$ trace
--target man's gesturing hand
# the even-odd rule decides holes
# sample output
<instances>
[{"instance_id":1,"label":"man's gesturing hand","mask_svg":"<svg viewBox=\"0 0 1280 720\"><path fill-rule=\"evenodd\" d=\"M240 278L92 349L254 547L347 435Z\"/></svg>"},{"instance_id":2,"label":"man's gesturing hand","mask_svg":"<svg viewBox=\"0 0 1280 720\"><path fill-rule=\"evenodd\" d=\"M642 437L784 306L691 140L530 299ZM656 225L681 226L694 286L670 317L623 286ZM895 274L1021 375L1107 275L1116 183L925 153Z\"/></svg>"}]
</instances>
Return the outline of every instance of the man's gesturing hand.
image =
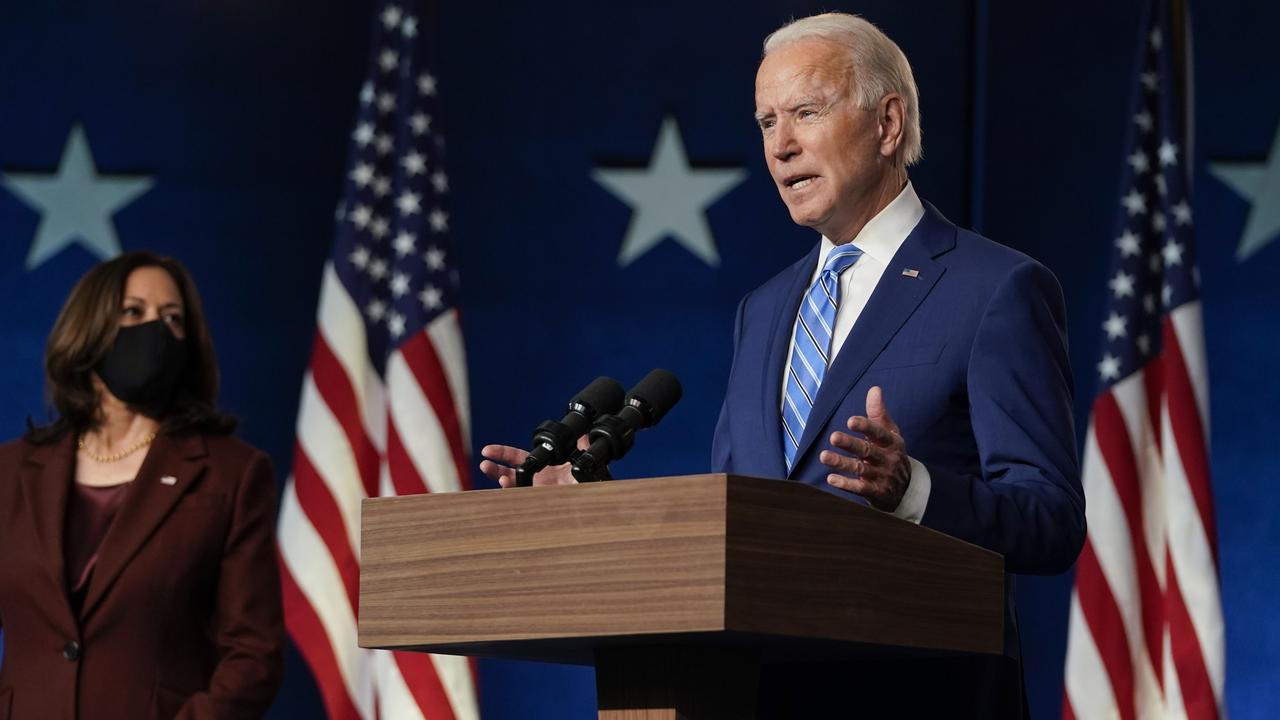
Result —
<instances>
[{"instance_id":1,"label":"man's gesturing hand","mask_svg":"<svg viewBox=\"0 0 1280 720\"><path fill-rule=\"evenodd\" d=\"M830 436L830 443L848 454L826 449L820 454L820 461L834 470L826 479L830 485L855 493L867 499L874 508L890 513L897 509L910 483L911 468L903 438L884 404L881 388L877 386L869 390L866 401L866 416L853 416L848 419L847 425L850 430L864 435L864 439L837 431Z\"/></svg>"}]
</instances>

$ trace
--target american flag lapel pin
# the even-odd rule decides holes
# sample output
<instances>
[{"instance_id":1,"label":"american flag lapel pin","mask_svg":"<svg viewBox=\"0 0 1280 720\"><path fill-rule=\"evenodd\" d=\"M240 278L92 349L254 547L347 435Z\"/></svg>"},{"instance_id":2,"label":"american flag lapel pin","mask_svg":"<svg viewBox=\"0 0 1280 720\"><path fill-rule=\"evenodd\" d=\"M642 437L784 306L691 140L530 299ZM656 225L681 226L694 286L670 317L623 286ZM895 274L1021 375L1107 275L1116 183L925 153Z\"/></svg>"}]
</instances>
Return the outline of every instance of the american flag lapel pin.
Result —
<instances>
[{"instance_id":1,"label":"american flag lapel pin","mask_svg":"<svg viewBox=\"0 0 1280 720\"><path fill-rule=\"evenodd\" d=\"M901 272L903 276L911 278L917 278L919 274L919 271L915 269L905 269Z\"/></svg>"},{"instance_id":2,"label":"american flag lapel pin","mask_svg":"<svg viewBox=\"0 0 1280 720\"><path fill-rule=\"evenodd\" d=\"M160 478L160 482L164 485L168 486L172 486L176 485L177 481L176 477L169 475L167 475Z\"/></svg>"}]
</instances>

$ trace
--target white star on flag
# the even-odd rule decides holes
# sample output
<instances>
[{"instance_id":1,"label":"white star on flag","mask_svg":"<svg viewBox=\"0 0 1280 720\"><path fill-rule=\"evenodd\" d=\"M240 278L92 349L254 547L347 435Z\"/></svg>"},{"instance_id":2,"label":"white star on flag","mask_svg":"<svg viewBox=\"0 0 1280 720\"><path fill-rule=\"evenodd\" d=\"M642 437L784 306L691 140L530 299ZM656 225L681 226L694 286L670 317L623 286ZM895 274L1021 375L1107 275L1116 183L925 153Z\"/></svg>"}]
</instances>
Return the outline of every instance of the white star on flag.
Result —
<instances>
[{"instance_id":1,"label":"white star on flag","mask_svg":"<svg viewBox=\"0 0 1280 720\"><path fill-rule=\"evenodd\" d=\"M445 265L445 256L444 251L437 247L433 246L428 249L424 255L424 260L431 270L441 270Z\"/></svg>"},{"instance_id":2,"label":"white star on flag","mask_svg":"<svg viewBox=\"0 0 1280 720\"><path fill-rule=\"evenodd\" d=\"M425 308L429 310L441 307L442 303L442 294L440 290L434 286L429 285L419 293L419 298Z\"/></svg>"},{"instance_id":3,"label":"white star on flag","mask_svg":"<svg viewBox=\"0 0 1280 720\"><path fill-rule=\"evenodd\" d=\"M393 241L393 246L395 250L400 257L404 257L413 252L416 243L416 239L414 235L406 231L400 231Z\"/></svg>"},{"instance_id":4,"label":"white star on flag","mask_svg":"<svg viewBox=\"0 0 1280 720\"><path fill-rule=\"evenodd\" d=\"M1145 153L1140 150L1136 150L1128 159L1135 173L1141 174L1149 169L1149 161Z\"/></svg>"},{"instance_id":5,"label":"white star on flag","mask_svg":"<svg viewBox=\"0 0 1280 720\"><path fill-rule=\"evenodd\" d=\"M408 292L410 286L410 282L408 276L402 273L395 273L389 283L389 287L393 296L399 298Z\"/></svg>"},{"instance_id":6,"label":"white star on flag","mask_svg":"<svg viewBox=\"0 0 1280 720\"><path fill-rule=\"evenodd\" d=\"M1145 213L1147 209L1145 197L1137 189L1133 189L1121 199L1128 213L1132 216L1140 213Z\"/></svg>"},{"instance_id":7,"label":"white star on flag","mask_svg":"<svg viewBox=\"0 0 1280 720\"><path fill-rule=\"evenodd\" d=\"M380 17L386 29L390 30L400 23L402 12L400 8L394 5L389 5L384 11Z\"/></svg>"},{"instance_id":8,"label":"white star on flag","mask_svg":"<svg viewBox=\"0 0 1280 720\"><path fill-rule=\"evenodd\" d=\"M1113 312L1102 326L1107 334L1109 339L1114 340L1125 336L1127 332L1126 325L1126 320L1118 314Z\"/></svg>"},{"instance_id":9,"label":"white star on flag","mask_svg":"<svg viewBox=\"0 0 1280 720\"><path fill-rule=\"evenodd\" d=\"M1097 367L1099 372L1103 380L1113 380L1119 378L1120 363L1119 359L1107 353Z\"/></svg>"},{"instance_id":10,"label":"white star on flag","mask_svg":"<svg viewBox=\"0 0 1280 720\"><path fill-rule=\"evenodd\" d=\"M1110 281L1109 285L1115 294L1116 298L1131 296L1134 294L1134 284L1135 278L1132 276L1121 271Z\"/></svg>"},{"instance_id":11,"label":"white star on flag","mask_svg":"<svg viewBox=\"0 0 1280 720\"><path fill-rule=\"evenodd\" d=\"M392 336L397 338L404 333L405 326L405 317L398 312L392 311L388 318L388 330Z\"/></svg>"},{"instance_id":12,"label":"white star on flag","mask_svg":"<svg viewBox=\"0 0 1280 720\"><path fill-rule=\"evenodd\" d=\"M1179 225L1183 225L1190 224L1192 219L1192 211L1190 206L1185 199L1172 207L1172 211L1175 218L1175 222Z\"/></svg>"},{"instance_id":13,"label":"white star on flag","mask_svg":"<svg viewBox=\"0 0 1280 720\"><path fill-rule=\"evenodd\" d=\"M416 151L412 151L401 159L401 164L408 175L413 176L425 172L426 164L426 159L424 155Z\"/></svg>"},{"instance_id":14,"label":"white star on flag","mask_svg":"<svg viewBox=\"0 0 1280 720\"><path fill-rule=\"evenodd\" d=\"M1123 257L1137 256L1141 252L1139 238L1136 234L1127 229L1116 241L1117 247L1121 250Z\"/></svg>"},{"instance_id":15,"label":"white star on flag","mask_svg":"<svg viewBox=\"0 0 1280 720\"><path fill-rule=\"evenodd\" d=\"M365 163L358 163L353 169L349 175L350 179L362 188L366 187L372 180L374 176L374 170L372 165Z\"/></svg>"},{"instance_id":16,"label":"white star on flag","mask_svg":"<svg viewBox=\"0 0 1280 720\"><path fill-rule=\"evenodd\" d=\"M396 205L402 215L408 215L416 213L421 210L420 203L421 199L419 195L413 193L406 190L396 200Z\"/></svg>"},{"instance_id":17,"label":"white star on flag","mask_svg":"<svg viewBox=\"0 0 1280 720\"><path fill-rule=\"evenodd\" d=\"M431 184L437 193L445 193L448 189L448 182L447 175L442 171L438 171L433 173L430 179Z\"/></svg>"},{"instance_id":18,"label":"white star on flag","mask_svg":"<svg viewBox=\"0 0 1280 720\"><path fill-rule=\"evenodd\" d=\"M357 246L349 256L349 259L353 265L359 269L365 269L369 261L370 255L368 249L362 246Z\"/></svg>"}]
</instances>

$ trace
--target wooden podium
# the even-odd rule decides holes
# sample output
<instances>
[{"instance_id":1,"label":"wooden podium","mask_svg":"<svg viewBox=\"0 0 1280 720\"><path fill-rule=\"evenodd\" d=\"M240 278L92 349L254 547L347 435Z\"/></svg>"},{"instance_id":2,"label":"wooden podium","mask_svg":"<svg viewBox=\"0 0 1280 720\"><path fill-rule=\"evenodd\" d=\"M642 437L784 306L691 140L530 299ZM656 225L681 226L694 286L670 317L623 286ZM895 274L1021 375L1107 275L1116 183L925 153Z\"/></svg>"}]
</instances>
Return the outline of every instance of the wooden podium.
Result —
<instances>
[{"instance_id":1,"label":"wooden podium","mask_svg":"<svg viewBox=\"0 0 1280 720\"><path fill-rule=\"evenodd\" d=\"M595 665L600 719L754 718L761 668L785 663L998 654L1003 650L1003 561L999 555L798 483L719 474L371 499L363 504L359 639L361 647Z\"/></svg>"}]
</instances>

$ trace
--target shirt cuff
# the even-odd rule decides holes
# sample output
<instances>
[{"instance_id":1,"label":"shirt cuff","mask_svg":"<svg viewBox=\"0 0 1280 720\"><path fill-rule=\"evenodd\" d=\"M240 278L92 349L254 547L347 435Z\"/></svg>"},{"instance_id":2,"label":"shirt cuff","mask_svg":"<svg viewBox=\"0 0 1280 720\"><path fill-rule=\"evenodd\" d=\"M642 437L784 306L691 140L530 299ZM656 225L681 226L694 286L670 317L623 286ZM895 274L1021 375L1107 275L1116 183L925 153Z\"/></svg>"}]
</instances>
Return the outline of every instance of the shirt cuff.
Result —
<instances>
[{"instance_id":1,"label":"shirt cuff","mask_svg":"<svg viewBox=\"0 0 1280 720\"><path fill-rule=\"evenodd\" d=\"M899 505L892 513L893 516L919 524L925 511L931 491L931 475L925 466L913 458L908 457L911 469L909 484Z\"/></svg>"}]
</instances>

